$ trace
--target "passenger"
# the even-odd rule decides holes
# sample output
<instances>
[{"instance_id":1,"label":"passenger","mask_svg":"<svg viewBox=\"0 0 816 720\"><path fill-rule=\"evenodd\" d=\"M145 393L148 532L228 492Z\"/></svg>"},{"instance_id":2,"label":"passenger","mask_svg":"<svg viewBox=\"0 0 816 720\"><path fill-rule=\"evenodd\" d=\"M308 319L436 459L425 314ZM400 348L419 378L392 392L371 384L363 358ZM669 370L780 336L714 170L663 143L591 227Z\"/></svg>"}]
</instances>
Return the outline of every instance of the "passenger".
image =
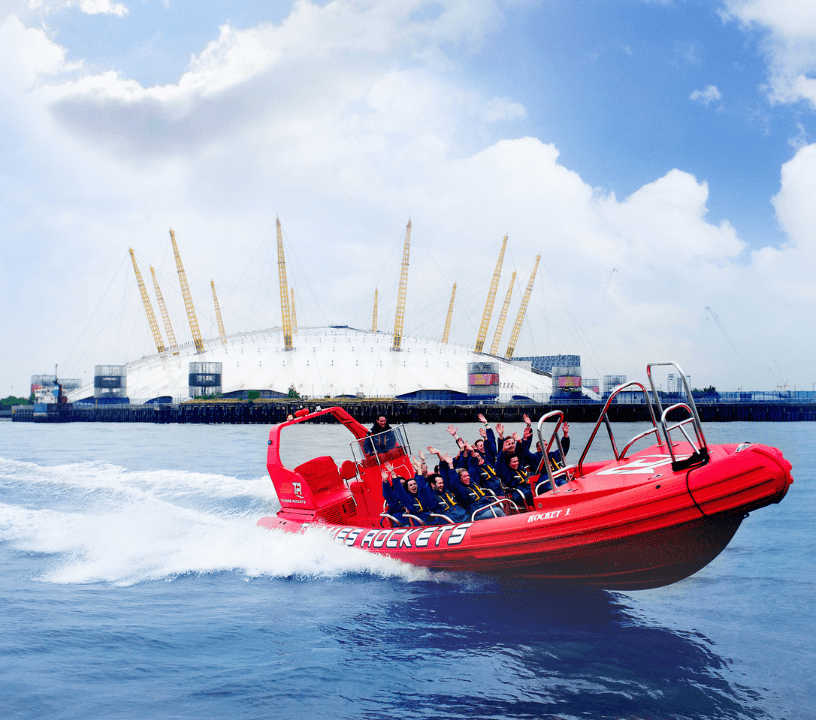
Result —
<instances>
[{"instance_id":1,"label":"passenger","mask_svg":"<svg viewBox=\"0 0 816 720\"><path fill-rule=\"evenodd\" d=\"M465 468L458 468L454 471L453 458L449 455L442 456L434 449L429 447L429 451L437 454L441 458L440 471L444 479L445 486L454 491L461 505L463 505L474 520L478 520L504 516L505 514L499 506L487 507L496 500L475 482L471 482L469 471Z\"/></svg>"},{"instance_id":2,"label":"passenger","mask_svg":"<svg viewBox=\"0 0 816 720\"><path fill-rule=\"evenodd\" d=\"M445 515L454 523L466 522L470 519L470 515L461 504L455 494L445 488L444 478L439 474L432 474L429 478L431 483L431 487L436 497L437 503L437 513Z\"/></svg>"},{"instance_id":3,"label":"passenger","mask_svg":"<svg viewBox=\"0 0 816 720\"><path fill-rule=\"evenodd\" d=\"M433 499L433 506L428 500L423 497L424 493L420 494L419 479L425 480L421 475L407 480L404 487L404 490L407 500L406 504L408 513L417 517L426 525L432 525L437 523L437 519L431 517L431 513L436 511L436 498Z\"/></svg>"},{"instance_id":4,"label":"passenger","mask_svg":"<svg viewBox=\"0 0 816 720\"><path fill-rule=\"evenodd\" d=\"M392 466L387 465L381 470L382 484L382 491L386 506L386 512L395 518L400 525L407 525L407 520L403 514L408 511L403 498L404 491L403 486L405 479L396 475ZM393 482L396 477L398 482Z\"/></svg>"},{"instance_id":5,"label":"passenger","mask_svg":"<svg viewBox=\"0 0 816 720\"><path fill-rule=\"evenodd\" d=\"M569 424L564 422L561 428L562 432L561 445L563 449L563 458L556 444L552 444L554 448L548 454L552 470L557 470L565 466L566 462L566 456L570 448L571 443L569 435ZM531 457L535 459L535 463L533 467L533 473L541 466L541 461L543 454L539 440L536 443L536 452L530 453ZM556 484L562 484L559 479Z\"/></svg>"},{"instance_id":6,"label":"passenger","mask_svg":"<svg viewBox=\"0 0 816 720\"><path fill-rule=\"evenodd\" d=\"M521 465L519 454L508 454L500 456L499 469L502 474L502 482L506 489L507 495L519 506L525 505L533 506L533 493L529 483L529 474ZM523 494L524 502L520 502Z\"/></svg>"},{"instance_id":7,"label":"passenger","mask_svg":"<svg viewBox=\"0 0 816 720\"><path fill-rule=\"evenodd\" d=\"M408 509L408 513L419 517L422 522L427 525L439 524L440 520L430 516L437 511L437 499L427 479L428 473L424 453L420 451L420 461L412 457L411 461L416 471L415 477L407 480L404 486L403 501Z\"/></svg>"},{"instance_id":8,"label":"passenger","mask_svg":"<svg viewBox=\"0 0 816 720\"><path fill-rule=\"evenodd\" d=\"M468 471L470 475L482 488L490 491L496 498L500 499L505 496L504 490L502 486L500 478L494 464L485 457L484 451L480 452L478 448L479 442L472 448L466 445L470 451L468 461Z\"/></svg>"},{"instance_id":9,"label":"passenger","mask_svg":"<svg viewBox=\"0 0 816 720\"><path fill-rule=\"evenodd\" d=\"M483 414L479 414L477 418L484 426L478 430L482 439L476 441L475 446L478 452L489 462L495 466L498 454L498 450L495 435L492 429L490 428L487 420Z\"/></svg>"},{"instance_id":10,"label":"passenger","mask_svg":"<svg viewBox=\"0 0 816 720\"><path fill-rule=\"evenodd\" d=\"M394 431L388 423L385 415L380 415L373 425L365 442L365 450L366 454L380 454L385 453L396 447L397 443Z\"/></svg>"},{"instance_id":11,"label":"passenger","mask_svg":"<svg viewBox=\"0 0 816 720\"><path fill-rule=\"evenodd\" d=\"M467 453L464 448L465 442L457 433L457 428L451 425L447 427L447 432L451 434L457 444L458 449L458 453L453 460L455 468L467 467Z\"/></svg>"},{"instance_id":12,"label":"passenger","mask_svg":"<svg viewBox=\"0 0 816 720\"><path fill-rule=\"evenodd\" d=\"M503 450L509 447L509 452L511 453L515 452L515 438L511 436L507 438L504 437L504 427L502 423L497 423L496 427L496 431L498 435L498 443L499 454Z\"/></svg>"}]
</instances>

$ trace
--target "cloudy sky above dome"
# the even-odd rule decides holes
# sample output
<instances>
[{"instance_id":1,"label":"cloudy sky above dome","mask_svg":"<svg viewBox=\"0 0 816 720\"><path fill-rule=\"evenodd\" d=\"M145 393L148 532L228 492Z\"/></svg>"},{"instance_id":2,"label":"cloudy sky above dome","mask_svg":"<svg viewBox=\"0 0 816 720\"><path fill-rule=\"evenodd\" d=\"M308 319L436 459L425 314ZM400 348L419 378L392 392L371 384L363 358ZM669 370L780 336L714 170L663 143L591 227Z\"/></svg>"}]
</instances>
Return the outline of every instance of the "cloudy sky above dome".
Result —
<instances>
[{"instance_id":1,"label":"cloudy sky above dome","mask_svg":"<svg viewBox=\"0 0 816 720\"><path fill-rule=\"evenodd\" d=\"M204 335L217 335L209 280L215 281L228 334L280 324L274 218L280 214L300 324L371 326L374 291L379 290L379 329L392 330L406 221L414 223L405 334L440 339L452 285L458 283L451 340L473 346L503 234L510 239L487 347L513 270L518 271L502 352L537 253L543 257L516 355L580 353L586 377L618 373L640 378L647 360L676 359L699 387L813 389L816 238L816 6L809 0L442 1L204 2L165 0L0 0L0 279L4 350L0 365L0 395L27 394L31 374L53 372L89 380L95 364L119 364L155 352L127 252L133 246L152 296L149 267L155 266L179 341L190 340L167 232L175 229Z\"/></svg>"}]
</instances>

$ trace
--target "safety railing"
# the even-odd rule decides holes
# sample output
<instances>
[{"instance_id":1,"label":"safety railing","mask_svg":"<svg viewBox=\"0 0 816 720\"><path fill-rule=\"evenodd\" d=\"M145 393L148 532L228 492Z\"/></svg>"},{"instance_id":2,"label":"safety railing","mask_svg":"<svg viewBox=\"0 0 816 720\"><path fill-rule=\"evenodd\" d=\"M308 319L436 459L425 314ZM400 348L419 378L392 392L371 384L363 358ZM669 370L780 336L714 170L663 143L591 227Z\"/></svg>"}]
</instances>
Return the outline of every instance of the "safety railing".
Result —
<instances>
[{"instance_id":1,"label":"safety railing","mask_svg":"<svg viewBox=\"0 0 816 720\"><path fill-rule=\"evenodd\" d=\"M560 468L553 468L553 464L550 459L550 450L554 442L561 462L565 463L565 453L558 432L564 421L564 413L560 409L544 414L537 423L537 434L542 457L536 470L533 475L541 475L542 471L546 469L547 479L540 481L534 488L534 495L539 495L539 489L549 482L552 493L558 493L559 486L556 482L556 478L567 477L567 486L572 480L575 467L565 465ZM548 422L555 417L555 425L547 441L544 441L542 427ZM565 492L571 492L573 488L566 488Z\"/></svg>"},{"instance_id":2,"label":"safety railing","mask_svg":"<svg viewBox=\"0 0 816 720\"><path fill-rule=\"evenodd\" d=\"M612 447L615 460L620 460L626 457L628 450L639 440L654 433L658 445L662 446L663 442L650 397L644 385L637 381L630 381L615 388L612 392L604 405L603 409L577 464L577 473L579 477L583 475L583 465L589 451L602 424L605 425ZM643 394L649 412L652 428L640 433L630 440L619 453L608 415L608 411L616 396L629 388L639 388Z\"/></svg>"},{"instance_id":3,"label":"safety railing","mask_svg":"<svg viewBox=\"0 0 816 720\"><path fill-rule=\"evenodd\" d=\"M686 377L681 368L673 361L647 364L647 375L658 409L661 425L669 450L672 460L672 469L676 471L701 463L707 462L709 458L708 446L703 431L699 415ZM652 370L653 367L670 367L675 369L683 385L687 402L676 403L663 410L659 395L656 391ZM692 449L691 455L678 461L675 451L675 444L672 440L672 432L679 432ZM669 426L668 415L674 410L683 410L689 415ZM687 430L688 426L692 427L696 440L692 440Z\"/></svg>"}]
</instances>

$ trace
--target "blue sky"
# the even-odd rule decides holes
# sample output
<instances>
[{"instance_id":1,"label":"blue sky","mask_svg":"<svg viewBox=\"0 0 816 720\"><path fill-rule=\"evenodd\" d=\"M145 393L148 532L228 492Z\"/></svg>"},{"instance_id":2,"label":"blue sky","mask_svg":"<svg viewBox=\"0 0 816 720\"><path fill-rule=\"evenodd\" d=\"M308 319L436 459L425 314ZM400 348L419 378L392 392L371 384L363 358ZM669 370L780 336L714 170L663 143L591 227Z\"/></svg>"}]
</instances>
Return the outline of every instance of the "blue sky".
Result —
<instances>
[{"instance_id":1,"label":"blue sky","mask_svg":"<svg viewBox=\"0 0 816 720\"><path fill-rule=\"evenodd\" d=\"M542 266L517 354L581 353L586 377L620 372L637 378L648 360L675 358L700 386L812 389L814 342L806 331L816 298L814 217L816 70L816 10L801 0L466 2L204 2L84 0L0 0L0 179L4 345L16 349L0 361L0 396L26 388L30 374L49 372L57 362L70 375L84 377L98 364L119 364L151 352L151 342L126 252L132 245L146 275L155 264L177 329L186 325L168 248L167 227L175 227L205 331L214 324L207 293L215 280L229 332L278 324L274 283L274 221L281 214L301 323L368 324L375 287L380 293L380 318L392 317L405 221L412 216L414 239L406 332L439 338L452 282L459 285L452 338L472 346L502 234L511 235L499 296L515 268L518 303L536 254L543 253Z\"/></svg>"}]
</instances>

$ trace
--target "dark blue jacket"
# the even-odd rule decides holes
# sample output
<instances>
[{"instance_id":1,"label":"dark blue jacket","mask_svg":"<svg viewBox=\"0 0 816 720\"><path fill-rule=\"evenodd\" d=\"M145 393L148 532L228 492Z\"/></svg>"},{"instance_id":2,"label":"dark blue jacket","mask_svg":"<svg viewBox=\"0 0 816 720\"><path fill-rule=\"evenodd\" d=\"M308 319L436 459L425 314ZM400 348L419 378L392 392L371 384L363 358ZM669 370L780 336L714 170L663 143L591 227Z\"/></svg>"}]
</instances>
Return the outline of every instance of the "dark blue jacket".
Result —
<instances>
[{"instance_id":1,"label":"dark blue jacket","mask_svg":"<svg viewBox=\"0 0 816 720\"><path fill-rule=\"evenodd\" d=\"M383 481L382 486L382 491L384 499L386 503L388 513L396 517L402 522L402 513L405 512L407 507L397 489L398 488L405 493L398 478L393 478L393 485L387 481Z\"/></svg>"},{"instance_id":2,"label":"dark blue jacket","mask_svg":"<svg viewBox=\"0 0 816 720\"><path fill-rule=\"evenodd\" d=\"M476 480L481 487L492 491L497 497L501 497L504 493L502 486L501 479L494 464L484 458L482 464L479 464L479 458L475 458L471 456L469 459L469 464L468 468L471 478Z\"/></svg>"},{"instance_id":3,"label":"dark blue jacket","mask_svg":"<svg viewBox=\"0 0 816 720\"><path fill-rule=\"evenodd\" d=\"M488 504L494 500L484 489L480 487L473 477L468 485L462 483L456 471L448 469L448 476L446 479L444 474L446 488L452 489L459 499L460 503L471 513L475 510Z\"/></svg>"},{"instance_id":4,"label":"dark blue jacket","mask_svg":"<svg viewBox=\"0 0 816 720\"><path fill-rule=\"evenodd\" d=\"M561 454L557 447L548 453L551 463L554 468L562 467L565 462L565 458L570 448L570 437L566 436L561 439L561 443L564 453L564 459L561 458ZM540 464L542 456L542 452L529 452L529 459L534 463L530 466L532 473L536 471ZM546 470L542 468L542 474L546 474Z\"/></svg>"},{"instance_id":5,"label":"dark blue jacket","mask_svg":"<svg viewBox=\"0 0 816 720\"><path fill-rule=\"evenodd\" d=\"M430 512L436 512L437 506L437 499L435 494L429 486L425 477L417 474L414 478L417 483L418 489L416 494L411 494L406 487L399 483L396 493L402 502L408 513L418 517L427 524L433 524L434 519L430 517Z\"/></svg>"},{"instance_id":6,"label":"dark blue jacket","mask_svg":"<svg viewBox=\"0 0 816 720\"><path fill-rule=\"evenodd\" d=\"M440 474L444 482L444 489L442 493L434 491L437 501L440 513L444 514L456 523L463 522L470 520L472 511L469 511L469 506L467 502L460 494L454 484L459 483L456 471L451 469L445 462L441 462L439 468Z\"/></svg>"}]
</instances>

